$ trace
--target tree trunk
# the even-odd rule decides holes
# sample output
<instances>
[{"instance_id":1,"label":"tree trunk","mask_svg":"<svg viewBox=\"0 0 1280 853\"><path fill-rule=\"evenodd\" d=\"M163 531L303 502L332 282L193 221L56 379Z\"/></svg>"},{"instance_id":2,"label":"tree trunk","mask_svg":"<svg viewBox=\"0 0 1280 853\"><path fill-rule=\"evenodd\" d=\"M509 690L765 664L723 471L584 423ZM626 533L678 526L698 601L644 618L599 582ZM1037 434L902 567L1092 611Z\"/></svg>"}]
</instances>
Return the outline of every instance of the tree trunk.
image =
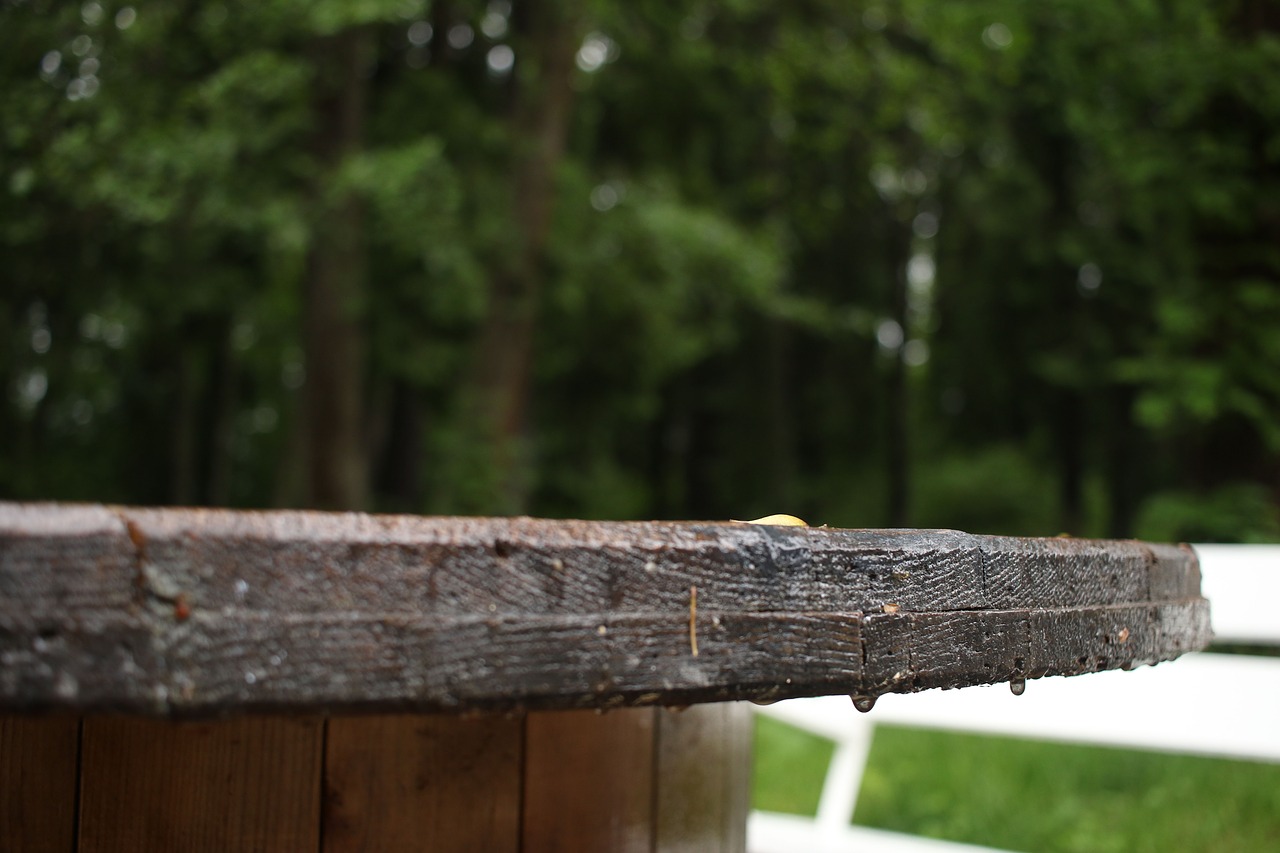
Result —
<instances>
[{"instance_id":1,"label":"tree trunk","mask_svg":"<svg viewBox=\"0 0 1280 853\"><path fill-rule=\"evenodd\" d=\"M1110 396L1111 420L1105 436L1107 457L1107 481L1109 493L1109 515L1106 535L1115 538L1128 538L1132 536L1139 498L1137 485L1143 472L1144 457L1132 413L1137 393L1133 386L1121 385L1113 390Z\"/></svg>"},{"instance_id":2,"label":"tree trunk","mask_svg":"<svg viewBox=\"0 0 1280 853\"><path fill-rule=\"evenodd\" d=\"M198 503L197 488L199 461L199 401L203 379L201 372L199 345L193 338L195 331L193 322L184 325L184 339L179 346L173 367L174 394L176 398L170 423L171 430L169 503L178 506L190 506Z\"/></svg>"},{"instance_id":3,"label":"tree trunk","mask_svg":"<svg viewBox=\"0 0 1280 853\"><path fill-rule=\"evenodd\" d=\"M511 239L517 250L493 273L487 315L480 333L472 383L472 415L478 441L485 442L485 460L498 492L491 496L488 511L519 512L525 508L528 486L523 448L530 391L533 346L546 246L551 224L555 173L562 158L572 102L572 78L577 42L575 4L553 0L528 0L515 4L513 23L518 58L509 125L515 147L511 173L512 205Z\"/></svg>"},{"instance_id":4,"label":"tree trunk","mask_svg":"<svg viewBox=\"0 0 1280 853\"><path fill-rule=\"evenodd\" d=\"M382 409L385 413L385 425L381 439L376 444L378 455L375 489L379 499L379 506L397 512L417 513L423 511L425 500L422 479L423 437L426 421L425 406L419 391L413 384L397 377L390 383Z\"/></svg>"},{"instance_id":5,"label":"tree trunk","mask_svg":"<svg viewBox=\"0 0 1280 853\"><path fill-rule=\"evenodd\" d=\"M367 31L354 29L316 41L315 52L317 100L315 104L314 148L320 171L316 188L318 217L306 265L304 323L306 378L303 413L307 427L308 464L306 503L319 508L350 509L364 506L368 499L368 478L363 426L364 306L367 271L363 203L353 192L333 193L331 180L345 159L361 150L366 107L366 62L370 43Z\"/></svg>"},{"instance_id":6,"label":"tree trunk","mask_svg":"<svg viewBox=\"0 0 1280 853\"><path fill-rule=\"evenodd\" d=\"M214 506L229 506L232 501L233 456L232 451L237 405L237 361L232 340L235 323L234 316L221 317L213 357L215 365L213 373L212 393L211 432L209 444L207 485L207 504Z\"/></svg>"},{"instance_id":7,"label":"tree trunk","mask_svg":"<svg viewBox=\"0 0 1280 853\"><path fill-rule=\"evenodd\" d=\"M1059 532L1078 536L1083 534L1084 504L1084 429L1082 410L1085 403L1080 394L1072 388L1057 389L1054 395L1055 402L1052 427L1059 471Z\"/></svg>"},{"instance_id":8,"label":"tree trunk","mask_svg":"<svg viewBox=\"0 0 1280 853\"><path fill-rule=\"evenodd\" d=\"M907 295L907 265L910 259L910 225L904 226L892 217L889 222L890 234L887 245L892 276L891 308L893 318L902 329L902 342L892 354L887 400L888 525L892 527L904 527L908 525L909 501L909 441L910 405L905 362L905 346L910 330Z\"/></svg>"},{"instance_id":9,"label":"tree trunk","mask_svg":"<svg viewBox=\"0 0 1280 853\"><path fill-rule=\"evenodd\" d=\"M769 404L769 453L771 490L779 506L795 506L797 493L798 467L793 413L796 407L789 375L791 350L789 329L780 321L769 320L766 330L767 383Z\"/></svg>"}]
</instances>

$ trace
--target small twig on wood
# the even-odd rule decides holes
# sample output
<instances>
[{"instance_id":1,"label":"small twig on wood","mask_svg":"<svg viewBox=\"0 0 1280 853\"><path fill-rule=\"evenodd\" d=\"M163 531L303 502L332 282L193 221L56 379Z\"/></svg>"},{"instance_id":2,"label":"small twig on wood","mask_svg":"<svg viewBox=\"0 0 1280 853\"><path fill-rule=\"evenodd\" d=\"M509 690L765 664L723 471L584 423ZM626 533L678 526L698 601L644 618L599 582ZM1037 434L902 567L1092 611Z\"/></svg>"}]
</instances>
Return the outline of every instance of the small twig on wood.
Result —
<instances>
[{"instance_id":1,"label":"small twig on wood","mask_svg":"<svg viewBox=\"0 0 1280 853\"><path fill-rule=\"evenodd\" d=\"M689 628L690 645L692 656L697 657L698 653L696 629L697 603L697 586L690 586Z\"/></svg>"}]
</instances>

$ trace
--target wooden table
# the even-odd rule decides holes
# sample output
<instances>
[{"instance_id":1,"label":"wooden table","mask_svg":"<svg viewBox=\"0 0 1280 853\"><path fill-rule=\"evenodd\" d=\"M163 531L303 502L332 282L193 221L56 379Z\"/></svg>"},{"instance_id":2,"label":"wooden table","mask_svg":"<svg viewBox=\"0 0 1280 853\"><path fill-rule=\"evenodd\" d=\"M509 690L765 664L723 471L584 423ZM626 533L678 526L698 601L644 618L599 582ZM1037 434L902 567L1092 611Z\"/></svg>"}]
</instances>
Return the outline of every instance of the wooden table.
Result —
<instances>
[{"instance_id":1,"label":"wooden table","mask_svg":"<svg viewBox=\"0 0 1280 853\"><path fill-rule=\"evenodd\" d=\"M1132 542L984 537L949 531L867 531L709 523L640 523L448 518L0 503L0 713L0 849L42 850L742 850L749 781L749 722L735 701L845 693L866 709L879 694L1077 674L1161 661L1206 645L1211 635L1195 557L1189 548Z\"/></svg>"}]
</instances>

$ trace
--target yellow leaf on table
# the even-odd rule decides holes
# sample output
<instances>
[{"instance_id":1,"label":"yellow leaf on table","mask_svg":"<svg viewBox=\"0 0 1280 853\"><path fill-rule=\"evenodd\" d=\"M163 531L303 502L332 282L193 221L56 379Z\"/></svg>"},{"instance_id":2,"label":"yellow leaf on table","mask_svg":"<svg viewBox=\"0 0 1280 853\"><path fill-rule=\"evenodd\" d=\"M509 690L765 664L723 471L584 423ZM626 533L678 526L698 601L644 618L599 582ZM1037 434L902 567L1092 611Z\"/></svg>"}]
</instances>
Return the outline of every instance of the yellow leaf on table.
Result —
<instances>
[{"instance_id":1,"label":"yellow leaf on table","mask_svg":"<svg viewBox=\"0 0 1280 853\"><path fill-rule=\"evenodd\" d=\"M746 521L731 519L734 523L743 523L763 525L788 526L799 526L808 527L809 525L803 520L793 515L781 514L774 514L750 521Z\"/></svg>"}]
</instances>

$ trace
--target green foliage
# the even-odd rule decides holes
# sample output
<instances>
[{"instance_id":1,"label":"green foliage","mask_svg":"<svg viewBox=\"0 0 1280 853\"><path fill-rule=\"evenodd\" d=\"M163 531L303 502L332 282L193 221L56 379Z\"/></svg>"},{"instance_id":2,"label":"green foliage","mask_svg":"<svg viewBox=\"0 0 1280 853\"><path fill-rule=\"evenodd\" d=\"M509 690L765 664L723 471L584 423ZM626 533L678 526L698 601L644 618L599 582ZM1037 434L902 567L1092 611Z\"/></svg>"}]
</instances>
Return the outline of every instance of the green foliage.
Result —
<instances>
[{"instance_id":1,"label":"green foliage","mask_svg":"<svg viewBox=\"0 0 1280 853\"><path fill-rule=\"evenodd\" d=\"M1037 461L1014 447L998 446L991 448L976 448L968 454L947 457L934 461L920 477L928 476L929 488L920 497L916 511L920 526L956 529L976 533L1016 535L1045 535L1054 528L1055 507L1051 472L1044 470Z\"/></svg>"},{"instance_id":2,"label":"green foliage","mask_svg":"<svg viewBox=\"0 0 1280 853\"><path fill-rule=\"evenodd\" d=\"M549 216L549 248L532 269L513 227L513 162L535 148L513 135L512 86L532 48L498 4L273 0L254 3L69 6L13 3L0 12L0 249L4 254L0 496L265 504L288 499L301 454L295 412L302 382L303 285L326 209L354 197L364 214L368 291L362 295L371 466L414 469L417 485L397 508L485 511L494 488L465 399L497 278L516 270L537 280L530 411L516 449L532 512L557 515L714 516L785 509L840 525L886 524L892 423L907 423L908 523L1026 534L1139 532L1157 538L1275 539L1275 484L1280 468L1280 134L1280 42L1274 22L1229 4L1002 0L980 5L901 0L856 7L824 0L797 7L750 1L699 5L585 2L575 7L579 29L607 47L600 64L579 64ZM326 65L344 32L368 35L359 144L336 166L320 155ZM489 68L490 49L513 47L516 71ZM453 26L470 27L471 44L446 47Z\"/></svg>"},{"instance_id":3,"label":"green foliage","mask_svg":"<svg viewBox=\"0 0 1280 853\"><path fill-rule=\"evenodd\" d=\"M352 27L379 23L400 16L411 16L422 11L425 4L419 0L312 0L292 0L278 4L279 12L285 19L295 16L305 21L306 28L315 34L326 35L337 33Z\"/></svg>"},{"instance_id":4,"label":"green foliage","mask_svg":"<svg viewBox=\"0 0 1280 853\"><path fill-rule=\"evenodd\" d=\"M1148 499L1135 524L1135 534L1141 538L1159 541L1182 542L1260 543L1280 541L1280 512L1265 488L1252 483L1236 483L1222 486L1209 492L1171 491L1157 493Z\"/></svg>"},{"instance_id":5,"label":"green foliage","mask_svg":"<svg viewBox=\"0 0 1280 853\"><path fill-rule=\"evenodd\" d=\"M635 378L640 392L657 388L663 381L704 361L710 355L741 343L742 310L767 311L782 279L779 253L764 234L754 233L714 210L687 204L666 189L603 183L591 191L626 197L604 213L589 209L586 193L565 198L566 217L576 214L585 220L555 255L560 268L548 303L555 315L547 324L566 334L588 335L579 345L560 348L551 358L572 358L608 347L611 367ZM557 374L568 366L548 359L547 370Z\"/></svg>"}]
</instances>

